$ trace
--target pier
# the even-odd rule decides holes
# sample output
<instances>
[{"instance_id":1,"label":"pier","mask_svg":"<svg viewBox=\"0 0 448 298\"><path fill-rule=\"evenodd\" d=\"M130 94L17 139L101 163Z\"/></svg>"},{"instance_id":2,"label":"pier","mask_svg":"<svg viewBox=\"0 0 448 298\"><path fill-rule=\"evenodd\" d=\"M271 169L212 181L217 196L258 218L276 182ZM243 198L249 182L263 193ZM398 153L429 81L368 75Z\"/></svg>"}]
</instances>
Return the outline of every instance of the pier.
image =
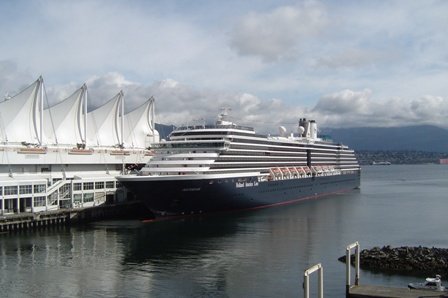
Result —
<instances>
[{"instance_id":1,"label":"pier","mask_svg":"<svg viewBox=\"0 0 448 298\"><path fill-rule=\"evenodd\" d=\"M360 246L358 242L356 242L347 246L346 251L346 298L419 298L428 297L435 298L448 297L448 291L424 290L420 290L405 288L391 287L387 287L379 285L362 285L360 282ZM304 291L304 298L310 298L309 289L309 284L310 274L318 271L318 297L323 298L323 267L320 263L305 270L304 275L303 287ZM355 269L355 277L353 285L351 282L351 253L354 249L355 259L354 265Z\"/></svg>"},{"instance_id":2,"label":"pier","mask_svg":"<svg viewBox=\"0 0 448 298\"><path fill-rule=\"evenodd\" d=\"M417 290L405 288L398 288L388 287L373 285L358 285L350 288L349 293L347 297L354 298L417 298L421 298L425 297L429 298L448 297L448 292L442 292L427 290Z\"/></svg>"},{"instance_id":3,"label":"pier","mask_svg":"<svg viewBox=\"0 0 448 298\"><path fill-rule=\"evenodd\" d=\"M72 212L68 210L58 210L56 211L51 211L36 213L26 213L3 216L0 216L0 233L5 232L9 232L23 230L42 228L44 227L53 226L65 225L69 223Z\"/></svg>"},{"instance_id":4,"label":"pier","mask_svg":"<svg viewBox=\"0 0 448 298\"><path fill-rule=\"evenodd\" d=\"M98 220L111 219L147 218L153 215L138 201L127 201L122 203L110 204L104 204L96 207L82 208L63 209L48 211L44 211L36 213L25 213L6 215L0 216L0 233L4 233L35 229L39 229L57 226L71 225L78 224L83 224Z\"/></svg>"}]
</instances>

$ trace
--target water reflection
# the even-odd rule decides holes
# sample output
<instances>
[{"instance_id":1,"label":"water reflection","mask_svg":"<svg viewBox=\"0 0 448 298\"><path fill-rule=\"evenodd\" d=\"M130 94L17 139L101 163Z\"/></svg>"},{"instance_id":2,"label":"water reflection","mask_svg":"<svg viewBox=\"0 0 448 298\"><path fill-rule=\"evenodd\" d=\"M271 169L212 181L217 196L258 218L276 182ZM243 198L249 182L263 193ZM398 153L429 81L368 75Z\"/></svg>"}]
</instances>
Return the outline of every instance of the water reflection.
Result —
<instances>
[{"instance_id":1,"label":"water reflection","mask_svg":"<svg viewBox=\"0 0 448 298\"><path fill-rule=\"evenodd\" d=\"M346 212L337 201L351 198L343 196L335 197L293 205L250 212L233 213L211 216L195 217L143 224L136 221L104 222L83 228L61 229L54 231L42 231L1 238L0 250L2 268L0 287L7 294L23 293L27 295L48 296L145 296L150 295L175 297L182 296L252 296L265 297L298 295L302 289L298 281L305 268L314 262L320 262L321 247L333 232L341 228L341 213ZM11 287L10 282L20 280Z\"/></svg>"},{"instance_id":2,"label":"water reflection","mask_svg":"<svg viewBox=\"0 0 448 298\"><path fill-rule=\"evenodd\" d=\"M302 289L298 282L304 269L308 266L320 261L326 245L339 246L334 240L334 230L339 230L344 226L340 218L344 212L351 212L346 208L341 208L339 200L352 200L353 196L340 195L318 201L314 201L278 208L267 209L254 212L236 213L210 217L198 217L172 221L151 223L138 230L132 239L124 258L124 264L135 267L142 271L156 273L153 277L154 293L170 293L174 292L174 296L182 292L194 295L204 291L211 295L247 296L249 294L260 297L271 297L275 295L298 295Z\"/></svg>"},{"instance_id":3,"label":"water reflection","mask_svg":"<svg viewBox=\"0 0 448 298\"><path fill-rule=\"evenodd\" d=\"M256 297L301 296L303 270L316 263L324 264L325 297L344 297L345 266L336 259L344 254L346 245L359 240L363 248L381 245L420 245L446 247L448 242L442 231L448 223L445 213L448 167L422 166L408 167L390 166L386 169L377 167L364 169L361 191L338 195L297 204L250 212L188 218L144 224L138 221L114 221L97 223L84 228L60 229L0 236L0 297L34 296L39 297L146 297L150 296L163 297ZM381 283L395 285L407 285L409 278L371 274L363 271L362 283Z\"/></svg>"}]
</instances>

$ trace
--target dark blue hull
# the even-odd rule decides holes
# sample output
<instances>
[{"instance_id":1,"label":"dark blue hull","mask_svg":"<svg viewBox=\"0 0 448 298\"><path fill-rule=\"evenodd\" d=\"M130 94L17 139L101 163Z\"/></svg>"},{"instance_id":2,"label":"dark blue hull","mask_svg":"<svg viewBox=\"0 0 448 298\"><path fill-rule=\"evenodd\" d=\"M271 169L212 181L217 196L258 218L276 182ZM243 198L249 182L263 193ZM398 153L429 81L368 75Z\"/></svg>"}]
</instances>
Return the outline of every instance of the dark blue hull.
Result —
<instances>
[{"instance_id":1,"label":"dark blue hull","mask_svg":"<svg viewBox=\"0 0 448 298\"><path fill-rule=\"evenodd\" d=\"M124 185L142 199L149 209L157 215L176 215L195 214L233 210L259 208L273 205L284 204L334 193L350 191L360 186L360 172L350 174L270 181L258 182L256 177L248 178L244 181L233 179L217 179L162 181L149 181L145 182L121 181Z\"/></svg>"}]
</instances>

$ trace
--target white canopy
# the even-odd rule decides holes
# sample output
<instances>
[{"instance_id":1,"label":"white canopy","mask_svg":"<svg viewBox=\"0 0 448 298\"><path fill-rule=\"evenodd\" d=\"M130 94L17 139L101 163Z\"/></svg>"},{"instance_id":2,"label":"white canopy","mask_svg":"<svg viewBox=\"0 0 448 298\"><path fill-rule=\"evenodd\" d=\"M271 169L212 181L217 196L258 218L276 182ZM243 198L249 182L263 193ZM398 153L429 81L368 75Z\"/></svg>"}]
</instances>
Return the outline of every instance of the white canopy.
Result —
<instances>
[{"instance_id":1,"label":"white canopy","mask_svg":"<svg viewBox=\"0 0 448 298\"><path fill-rule=\"evenodd\" d=\"M42 99L43 95L42 89L43 85L43 80L41 76L39 79L15 96L0 103L0 138L1 142L17 143L26 142L24 143L42 144L42 115L43 103Z\"/></svg>"},{"instance_id":2,"label":"white canopy","mask_svg":"<svg viewBox=\"0 0 448 298\"><path fill-rule=\"evenodd\" d=\"M123 144L122 132L123 126L120 120L123 108L123 93L121 90L119 93L103 105L87 114L87 146L118 146Z\"/></svg>"},{"instance_id":3,"label":"white canopy","mask_svg":"<svg viewBox=\"0 0 448 298\"><path fill-rule=\"evenodd\" d=\"M86 101L86 93L87 89L86 85L84 85L76 91L70 96L61 102L49 108L44 110L44 120L45 142L48 144L63 144L67 145L72 144L80 144L85 143L85 131L84 129L86 117L84 111L87 104Z\"/></svg>"},{"instance_id":4,"label":"white canopy","mask_svg":"<svg viewBox=\"0 0 448 298\"><path fill-rule=\"evenodd\" d=\"M159 141L159 136L158 132L154 129L154 98L151 98L143 104L132 111L128 113L123 116L123 120L124 146L134 148L145 148L149 147L151 143Z\"/></svg>"},{"instance_id":5,"label":"white canopy","mask_svg":"<svg viewBox=\"0 0 448 298\"><path fill-rule=\"evenodd\" d=\"M0 143L17 143L36 144L41 146L52 145L76 146L82 144L88 147L100 146L105 147L115 146L137 148L148 148L152 142L159 142L159 135L154 126L154 101L152 97L142 105L125 115L123 111L124 106L123 91L119 93L103 105L86 114L87 104L87 87L84 85L67 98L53 106L43 110L43 80L41 77L18 94L0 103Z\"/></svg>"}]
</instances>

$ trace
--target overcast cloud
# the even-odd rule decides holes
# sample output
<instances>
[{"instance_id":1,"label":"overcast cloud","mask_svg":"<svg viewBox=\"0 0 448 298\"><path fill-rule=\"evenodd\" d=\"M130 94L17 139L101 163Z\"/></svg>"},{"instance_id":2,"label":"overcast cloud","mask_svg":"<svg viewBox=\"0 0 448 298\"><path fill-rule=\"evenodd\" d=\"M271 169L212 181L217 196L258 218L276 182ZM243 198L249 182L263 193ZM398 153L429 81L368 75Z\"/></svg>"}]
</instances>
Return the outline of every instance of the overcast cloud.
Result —
<instances>
[{"instance_id":1,"label":"overcast cloud","mask_svg":"<svg viewBox=\"0 0 448 298\"><path fill-rule=\"evenodd\" d=\"M258 130L275 132L278 125L285 125L291 131L299 117L314 118L323 127L380 126L396 126L420 124L430 124L448 128L448 1L273 1L231 1L224 4L219 1L122 1L0 1L0 39L0 95L11 95L43 75L46 86L48 104L53 104L68 96L85 82L89 88L89 109L101 105L121 90L125 92L126 110L131 110L153 95L156 99L157 122L178 125L187 123L214 120L221 106L232 107L231 115L236 122L256 126Z\"/></svg>"}]
</instances>

